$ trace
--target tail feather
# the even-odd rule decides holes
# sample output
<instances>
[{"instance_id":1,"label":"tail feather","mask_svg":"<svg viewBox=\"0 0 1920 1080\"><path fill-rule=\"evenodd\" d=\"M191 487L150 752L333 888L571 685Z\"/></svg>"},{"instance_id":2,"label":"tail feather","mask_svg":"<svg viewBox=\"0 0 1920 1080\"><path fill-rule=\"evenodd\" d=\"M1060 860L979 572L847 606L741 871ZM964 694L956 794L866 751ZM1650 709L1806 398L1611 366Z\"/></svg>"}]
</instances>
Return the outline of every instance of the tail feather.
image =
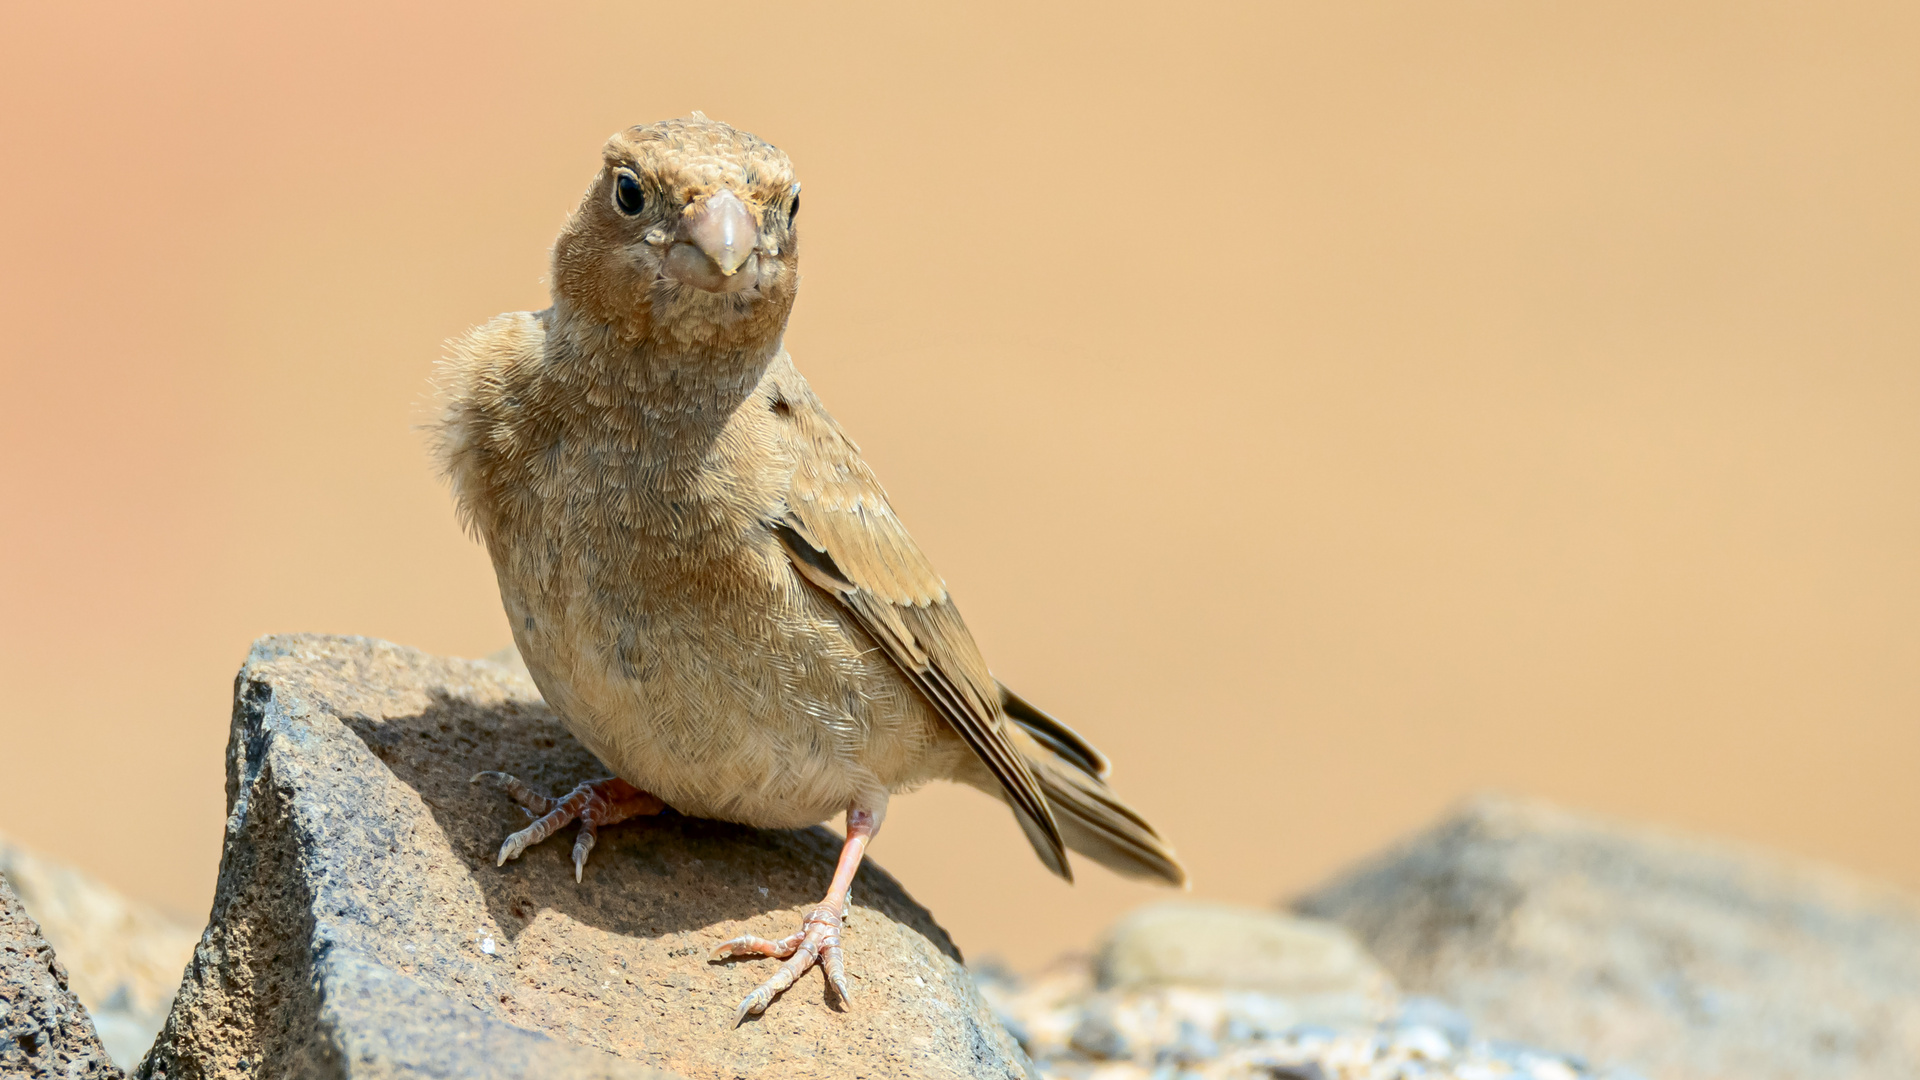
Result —
<instances>
[{"instance_id":1,"label":"tail feather","mask_svg":"<svg viewBox=\"0 0 1920 1080\"><path fill-rule=\"evenodd\" d=\"M1105 780L1112 767L1105 755L1066 725L1029 702L1003 684L998 684L1002 697L1002 709L1008 717L1053 753L1094 777Z\"/></svg>"},{"instance_id":2,"label":"tail feather","mask_svg":"<svg viewBox=\"0 0 1920 1080\"><path fill-rule=\"evenodd\" d=\"M1161 840L1149 824L1096 778L1080 770L1041 759L1029 759L1029 765L1053 813L1067 847L1124 876L1159 880L1184 887L1188 875L1170 847Z\"/></svg>"}]
</instances>

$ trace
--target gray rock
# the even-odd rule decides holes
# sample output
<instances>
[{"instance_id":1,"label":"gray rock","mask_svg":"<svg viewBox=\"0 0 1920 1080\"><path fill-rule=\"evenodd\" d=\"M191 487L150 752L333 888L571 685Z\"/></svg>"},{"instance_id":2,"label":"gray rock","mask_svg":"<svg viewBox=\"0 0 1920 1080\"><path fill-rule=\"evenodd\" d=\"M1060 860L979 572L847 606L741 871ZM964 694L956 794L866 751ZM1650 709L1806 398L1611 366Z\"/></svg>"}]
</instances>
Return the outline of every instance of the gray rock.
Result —
<instances>
[{"instance_id":1,"label":"gray rock","mask_svg":"<svg viewBox=\"0 0 1920 1080\"><path fill-rule=\"evenodd\" d=\"M141 1071L144 1077L643 1077L667 1068L687 1077L1022 1076L1026 1061L974 990L947 935L892 880L870 863L857 880L846 953L855 1001L840 1009L814 973L761 1017L734 1028L736 1002L773 970L772 962L708 964L709 947L739 933L784 937L825 890L839 843L823 829L770 833L668 814L603 830L581 885L572 880L569 831L502 868L492 863L501 838L525 819L501 793L467 781L481 769L504 769L555 793L604 772L549 713L524 675L498 663L441 659L367 639L288 636L259 641L238 680L228 766L229 819L212 923L198 946L166 1026Z\"/></svg>"},{"instance_id":2,"label":"gray rock","mask_svg":"<svg viewBox=\"0 0 1920 1080\"><path fill-rule=\"evenodd\" d=\"M0 835L0 867L67 970L72 991L90 1013L101 1040L114 1062L125 1070L134 1067L149 1048L171 1008L173 994L199 935L198 930L123 895L75 870L38 856Z\"/></svg>"},{"instance_id":3,"label":"gray rock","mask_svg":"<svg viewBox=\"0 0 1920 1080\"><path fill-rule=\"evenodd\" d=\"M1209 1061L1219 1056L1220 1048L1216 1041L1197 1024L1190 1020L1182 1020L1178 1025L1176 1040L1159 1052L1159 1059L1183 1066L1189 1066Z\"/></svg>"},{"instance_id":4,"label":"gray rock","mask_svg":"<svg viewBox=\"0 0 1920 1080\"><path fill-rule=\"evenodd\" d=\"M1532 804L1489 798L1295 903L1300 912L1338 920L1352 930L1407 988L1457 1004L1487 1035L1577 1051L1592 1061L1664 1078L1910 1078L1920 1075L1920 908L1911 897L1828 870L1725 844L1607 823Z\"/></svg>"},{"instance_id":5,"label":"gray rock","mask_svg":"<svg viewBox=\"0 0 1920 1080\"><path fill-rule=\"evenodd\" d=\"M118 1080L123 1075L108 1057L84 1008L70 990L68 974L4 875L0 875L0 1076L11 1078L58 1078L62 1080Z\"/></svg>"},{"instance_id":6,"label":"gray rock","mask_svg":"<svg viewBox=\"0 0 1920 1080\"><path fill-rule=\"evenodd\" d=\"M1069 1036L1068 1045L1075 1051L1097 1060L1119 1060L1131 1057L1131 1049L1127 1039L1104 1010L1095 1009L1087 1012L1075 1026Z\"/></svg>"}]
</instances>

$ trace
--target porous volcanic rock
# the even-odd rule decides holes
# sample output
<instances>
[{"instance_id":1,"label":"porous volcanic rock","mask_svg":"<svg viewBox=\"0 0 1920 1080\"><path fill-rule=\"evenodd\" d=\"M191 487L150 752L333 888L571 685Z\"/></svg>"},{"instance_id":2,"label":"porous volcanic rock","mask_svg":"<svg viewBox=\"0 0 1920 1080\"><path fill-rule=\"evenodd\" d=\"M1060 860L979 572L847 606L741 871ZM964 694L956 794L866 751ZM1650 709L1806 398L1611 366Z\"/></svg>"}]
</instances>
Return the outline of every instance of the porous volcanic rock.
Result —
<instances>
[{"instance_id":1,"label":"porous volcanic rock","mask_svg":"<svg viewBox=\"0 0 1920 1080\"><path fill-rule=\"evenodd\" d=\"M1487 1034L1571 1050L1666 1080L1701 1078L1907 1080L1920 1075L1920 906L1910 896L1833 871L1733 845L1604 822L1535 804L1490 797L1295 903L1297 910L1345 923L1408 990L1435 995L1459 1007Z\"/></svg>"},{"instance_id":2,"label":"porous volcanic rock","mask_svg":"<svg viewBox=\"0 0 1920 1080\"><path fill-rule=\"evenodd\" d=\"M173 995L200 931L130 898L76 870L37 855L0 834L0 869L61 959L74 994L86 1006L102 1042L116 1065L133 1068L149 1048L171 1007Z\"/></svg>"},{"instance_id":3,"label":"porous volcanic rock","mask_svg":"<svg viewBox=\"0 0 1920 1080\"><path fill-rule=\"evenodd\" d=\"M824 828L774 833L666 814L603 830L580 885L572 877L569 829L502 868L493 864L501 839L526 819L493 787L468 783L476 771L501 768L556 794L605 772L553 716L525 675L502 663L445 659L359 637L280 636L260 640L238 677L228 765L228 825L213 915L142 1075L149 1077L429 1076L641 1077L665 1068L687 1077L1021 1077L1028 1064L974 989L947 934L886 874L869 863L858 878L845 948L855 1000L843 1009L814 972L761 1016L734 1027L736 1003L773 969L773 961L708 963L711 945L740 933L784 937L826 890L839 844Z\"/></svg>"},{"instance_id":4,"label":"porous volcanic rock","mask_svg":"<svg viewBox=\"0 0 1920 1080\"><path fill-rule=\"evenodd\" d=\"M68 975L5 877L0 874L0 1076L11 1078L58 1078L62 1080L118 1080L123 1075L107 1055L83 1006L70 990Z\"/></svg>"}]
</instances>

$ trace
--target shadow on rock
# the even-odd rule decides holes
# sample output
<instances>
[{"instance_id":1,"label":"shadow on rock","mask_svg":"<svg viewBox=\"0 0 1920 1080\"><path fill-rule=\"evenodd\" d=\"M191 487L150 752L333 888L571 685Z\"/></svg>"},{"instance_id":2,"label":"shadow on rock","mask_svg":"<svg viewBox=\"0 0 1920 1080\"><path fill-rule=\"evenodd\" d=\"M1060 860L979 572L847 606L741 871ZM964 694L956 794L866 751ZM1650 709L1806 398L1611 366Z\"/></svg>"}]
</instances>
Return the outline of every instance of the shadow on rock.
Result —
<instances>
[{"instance_id":1,"label":"shadow on rock","mask_svg":"<svg viewBox=\"0 0 1920 1080\"><path fill-rule=\"evenodd\" d=\"M663 937L777 912L788 915L815 905L828 887L841 841L825 828L773 832L666 812L603 829L579 883L570 860L574 829L571 825L502 867L494 864L501 842L529 818L493 784L469 782L474 773L490 769L509 772L546 794L563 795L580 782L611 775L543 704L510 699L492 708L435 689L431 706L418 714L389 718L353 713L339 717L398 780L417 793L466 867L495 921L514 941L543 910L626 936ZM857 902L915 930L956 963L963 958L943 929L884 870L864 865L854 887Z\"/></svg>"}]
</instances>

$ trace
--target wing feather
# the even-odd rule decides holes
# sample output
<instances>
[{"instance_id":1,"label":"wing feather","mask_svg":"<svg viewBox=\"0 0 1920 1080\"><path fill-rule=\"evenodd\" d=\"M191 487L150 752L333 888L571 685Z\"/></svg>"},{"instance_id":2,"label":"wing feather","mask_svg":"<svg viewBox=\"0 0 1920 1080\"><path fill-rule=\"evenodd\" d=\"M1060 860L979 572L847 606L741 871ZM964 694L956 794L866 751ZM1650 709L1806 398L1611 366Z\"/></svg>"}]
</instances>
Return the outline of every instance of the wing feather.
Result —
<instances>
[{"instance_id":1,"label":"wing feather","mask_svg":"<svg viewBox=\"0 0 1920 1080\"><path fill-rule=\"evenodd\" d=\"M1001 692L937 573L896 517L880 485L854 444L824 410L783 352L769 372L770 408L780 416L796 461L785 517L771 525L803 578L834 596L971 748L998 781L1037 854L1055 873L1072 880L1060 829L1028 761L1008 736Z\"/></svg>"}]
</instances>

